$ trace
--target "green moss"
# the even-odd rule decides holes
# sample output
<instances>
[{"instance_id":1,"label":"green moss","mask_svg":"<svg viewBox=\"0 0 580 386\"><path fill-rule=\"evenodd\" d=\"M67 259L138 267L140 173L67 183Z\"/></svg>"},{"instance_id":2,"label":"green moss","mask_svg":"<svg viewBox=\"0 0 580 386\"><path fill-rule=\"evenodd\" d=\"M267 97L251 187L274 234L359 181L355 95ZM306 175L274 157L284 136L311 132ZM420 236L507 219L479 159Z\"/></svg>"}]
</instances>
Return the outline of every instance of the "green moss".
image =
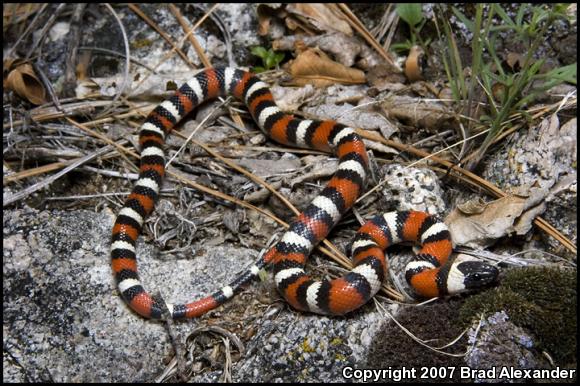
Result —
<instances>
[{"instance_id":1,"label":"green moss","mask_svg":"<svg viewBox=\"0 0 580 386\"><path fill-rule=\"evenodd\" d=\"M466 366L462 356L453 357L441 354L419 344L393 322L391 321L384 324L377 333L370 347L365 368L413 368L430 367L437 368ZM454 340L462 333L462 327L456 322L461 299L456 297L447 299L442 299L424 306L410 306L401 308L395 318L404 326L408 327L415 336L428 341L431 346L441 346ZM460 371L455 371L450 378L443 378L407 379L417 383L450 382L466 382L460 376ZM467 346L467 338L464 334L455 346L444 350L456 354L461 354Z\"/></svg>"},{"instance_id":2,"label":"green moss","mask_svg":"<svg viewBox=\"0 0 580 386\"><path fill-rule=\"evenodd\" d=\"M302 348L303 352L310 353L315 352L315 350L310 344L308 340L309 339L305 339L302 344Z\"/></svg>"},{"instance_id":3,"label":"green moss","mask_svg":"<svg viewBox=\"0 0 580 386\"><path fill-rule=\"evenodd\" d=\"M335 346L343 344L343 340L341 338L337 337L333 338L330 342L330 346L331 345Z\"/></svg>"},{"instance_id":4,"label":"green moss","mask_svg":"<svg viewBox=\"0 0 580 386\"><path fill-rule=\"evenodd\" d=\"M545 349L552 355L553 359L561 364L576 362L576 335L577 323L576 318L577 300L576 287L577 283L576 270L568 270L530 267L514 269L507 271L500 287L473 296L466 300L459 312L459 318L463 325L468 325L483 312L487 315L503 310L507 313L514 324L526 328L536 336L541 349Z\"/></svg>"},{"instance_id":5,"label":"green moss","mask_svg":"<svg viewBox=\"0 0 580 386\"><path fill-rule=\"evenodd\" d=\"M153 42L149 39L137 39L131 44L132 48L136 49L139 48L146 48L151 46Z\"/></svg>"},{"instance_id":6,"label":"green moss","mask_svg":"<svg viewBox=\"0 0 580 386\"><path fill-rule=\"evenodd\" d=\"M347 359L347 357L345 355L338 353L336 354L335 355L335 360L338 361L346 361Z\"/></svg>"}]
</instances>

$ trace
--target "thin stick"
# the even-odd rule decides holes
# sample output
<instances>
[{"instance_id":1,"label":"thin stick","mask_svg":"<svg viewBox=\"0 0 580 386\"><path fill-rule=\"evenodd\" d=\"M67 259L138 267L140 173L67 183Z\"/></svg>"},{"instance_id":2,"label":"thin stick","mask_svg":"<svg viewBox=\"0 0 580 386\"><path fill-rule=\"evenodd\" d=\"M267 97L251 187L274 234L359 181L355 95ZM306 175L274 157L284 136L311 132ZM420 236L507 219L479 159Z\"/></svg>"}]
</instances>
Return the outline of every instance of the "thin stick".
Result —
<instances>
[{"instance_id":1,"label":"thin stick","mask_svg":"<svg viewBox=\"0 0 580 386\"><path fill-rule=\"evenodd\" d=\"M49 4L50 3L44 3L37 12L37 13L33 20L31 21L26 29L20 36L4 57L5 58L11 58L13 54L23 39L27 37L32 30L37 28L41 17L44 11Z\"/></svg>"},{"instance_id":2,"label":"thin stick","mask_svg":"<svg viewBox=\"0 0 580 386\"><path fill-rule=\"evenodd\" d=\"M347 18L349 24L353 26L374 49L391 65L398 69L400 69L399 67L392 59L380 44L374 38L364 25L350 9L347 4L343 3L337 3L338 7L340 8Z\"/></svg>"},{"instance_id":3,"label":"thin stick","mask_svg":"<svg viewBox=\"0 0 580 386\"><path fill-rule=\"evenodd\" d=\"M52 163L31 169L24 170L7 176L3 178L3 183L6 185L14 182L19 180L35 176L41 174L60 169L70 164L76 160L68 160L70 161Z\"/></svg>"},{"instance_id":4,"label":"thin stick","mask_svg":"<svg viewBox=\"0 0 580 386\"><path fill-rule=\"evenodd\" d=\"M205 54L201 46L197 40L194 34L190 32L191 30L182 15L178 8L173 4L168 4L169 8L185 32L188 39L194 48L197 54L205 67L212 67L211 63Z\"/></svg>"},{"instance_id":5,"label":"thin stick","mask_svg":"<svg viewBox=\"0 0 580 386\"><path fill-rule=\"evenodd\" d=\"M195 66L190 60L183 52L173 41L167 34L160 29L158 25L140 10L139 7L134 4L128 4L129 8L140 17L163 38L166 42L170 44L173 50L178 53L179 56L187 63L190 68L195 69Z\"/></svg>"},{"instance_id":6,"label":"thin stick","mask_svg":"<svg viewBox=\"0 0 580 386\"><path fill-rule=\"evenodd\" d=\"M104 3L105 7L110 11L117 22L121 31L123 38L124 45L125 49L125 61L123 81L120 88L116 92L115 96L111 101L109 107L105 108L105 110L100 113L99 117L105 116L114 106L115 104L128 87L130 82L129 72L130 66L130 54L128 38L124 27L122 22L117 14L111 6L107 3Z\"/></svg>"},{"instance_id":7,"label":"thin stick","mask_svg":"<svg viewBox=\"0 0 580 386\"><path fill-rule=\"evenodd\" d=\"M50 176L44 180L29 187L17 193L8 196L3 199L3 208L15 202L20 200L50 184L77 167L113 149L114 146L108 145L86 156L81 158L56 174Z\"/></svg>"},{"instance_id":8,"label":"thin stick","mask_svg":"<svg viewBox=\"0 0 580 386\"><path fill-rule=\"evenodd\" d=\"M78 50L85 51L93 51L113 56L117 56L125 58L124 54L116 51L104 48L99 47L87 46L83 46L78 48ZM130 57L130 61L140 66L141 66L154 73L157 74L157 71L151 67L141 61L140 61L133 57Z\"/></svg>"},{"instance_id":9,"label":"thin stick","mask_svg":"<svg viewBox=\"0 0 580 386\"><path fill-rule=\"evenodd\" d=\"M39 37L37 41L33 43L32 47L27 50L27 54L25 58L27 61L32 56L43 42L48 35L48 31L53 25L56 19L60 14L66 5L66 3L60 3L56 8L49 18L45 23L43 27L38 34Z\"/></svg>"}]
</instances>

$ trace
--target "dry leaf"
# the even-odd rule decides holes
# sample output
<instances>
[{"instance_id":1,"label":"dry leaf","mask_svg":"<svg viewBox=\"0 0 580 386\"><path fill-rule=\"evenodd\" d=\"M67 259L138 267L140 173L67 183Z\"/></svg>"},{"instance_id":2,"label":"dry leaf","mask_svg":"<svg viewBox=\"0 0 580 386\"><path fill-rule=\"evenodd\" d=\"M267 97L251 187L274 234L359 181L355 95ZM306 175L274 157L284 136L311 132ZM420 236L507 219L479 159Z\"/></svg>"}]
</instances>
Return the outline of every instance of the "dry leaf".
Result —
<instances>
[{"instance_id":1,"label":"dry leaf","mask_svg":"<svg viewBox=\"0 0 580 386\"><path fill-rule=\"evenodd\" d=\"M405 76L399 72L395 71L391 66L387 64L382 63L371 68L367 73L367 77L370 85L376 88L380 91L388 90L392 90L396 91L404 88Z\"/></svg>"},{"instance_id":2,"label":"dry leaf","mask_svg":"<svg viewBox=\"0 0 580 386\"><path fill-rule=\"evenodd\" d=\"M24 21L37 11L42 7L42 3L14 3L10 4L6 4L3 8L3 29L4 31L10 26Z\"/></svg>"},{"instance_id":3,"label":"dry leaf","mask_svg":"<svg viewBox=\"0 0 580 386\"><path fill-rule=\"evenodd\" d=\"M297 111L307 100L315 95L316 89L311 85L306 85L305 87L293 88L276 86L270 87L277 105L282 111L289 112Z\"/></svg>"},{"instance_id":4,"label":"dry leaf","mask_svg":"<svg viewBox=\"0 0 580 386\"><path fill-rule=\"evenodd\" d=\"M405 67L404 71L407 78L411 82L423 79L422 74L423 65L424 59L424 52L422 48L415 45L410 50L407 58L405 62Z\"/></svg>"},{"instance_id":5,"label":"dry leaf","mask_svg":"<svg viewBox=\"0 0 580 386\"><path fill-rule=\"evenodd\" d=\"M525 61L524 55L518 53L512 52L508 52L505 58L505 60L508 65L514 72L519 71L522 67Z\"/></svg>"},{"instance_id":6,"label":"dry leaf","mask_svg":"<svg viewBox=\"0 0 580 386\"><path fill-rule=\"evenodd\" d=\"M298 34L306 34L314 37L317 33L308 23L302 21L300 17L294 16L288 16L284 19L287 27L292 31Z\"/></svg>"},{"instance_id":7,"label":"dry leaf","mask_svg":"<svg viewBox=\"0 0 580 386\"><path fill-rule=\"evenodd\" d=\"M287 6L286 10L291 13L299 17L303 20L308 22L318 30L325 31L336 31L344 33L349 36L353 34L352 29L346 21L342 13L335 4L315 3L292 3Z\"/></svg>"},{"instance_id":8,"label":"dry leaf","mask_svg":"<svg viewBox=\"0 0 580 386\"><path fill-rule=\"evenodd\" d=\"M476 198L476 199L468 201L464 203L460 204L458 204L456 208L464 214L468 215L479 214L483 212L485 210L486 204L482 198Z\"/></svg>"},{"instance_id":9,"label":"dry leaf","mask_svg":"<svg viewBox=\"0 0 580 386\"><path fill-rule=\"evenodd\" d=\"M334 32L321 35L314 36L292 35L284 36L271 42L273 50L284 50L288 51L292 50L300 52L309 48L317 48L327 53L338 62L348 67L352 67L358 58L366 53L364 43L359 39L354 37L350 37L338 32Z\"/></svg>"},{"instance_id":10,"label":"dry leaf","mask_svg":"<svg viewBox=\"0 0 580 386\"><path fill-rule=\"evenodd\" d=\"M455 121L455 114L451 109L440 102L405 96L392 95L388 97L381 102L381 107L388 112L390 118L396 119L413 128L424 128L432 132L440 131L441 129L451 127Z\"/></svg>"},{"instance_id":11,"label":"dry leaf","mask_svg":"<svg viewBox=\"0 0 580 386\"><path fill-rule=\"evenodd\" d=\"M497 82L493 84L492 89L492 94L496 102L501 103L504 101L507 95L508 90L506 86L502 83Z\"/></svg>"},{"instance_id":12,"label":"dry leaf","mask_svg":"<svg viewBox=\"0 0 580 386\"><path fill-rule=\"evenodd\" d=\"M363 71L344 66L332 60L319 50L313 49L309 49L297 55L299 56L289 64L289 71L293 78L293 84L302 86L307 84L311 84L317 87L323 87L337 83L348 84L361 84L366 82L365 75Z\"/></svg>"},{"instance_id":13,"label":"dry leaf","mask_svg":"<svg viewBox=\"0 0 580 386\"><path fill-rule=\"evenodd\" d=\"M514 233L519 234L525 234L531 227L531 221L545 209L538 204L537 199L510 195L491 202L485 203L477 199L459 206L448 215L445 221L451 233L454 245L461 245L476 248L484 248L494 243L497 239Z\"/></svg>"},{"instance_id":14,"label":"dry leaf","mask_svg":"<svg viewBox=\"0 0 580 386\"><path fill-rule=\"evenodd\" d=\"M46 102L46 91L43 85L37 77L32 66L28 63L23 63L18 60L12 59L6 59L3 64L3 74L9 73L4 77L3 84L4 88L13 91L21 97L36 105L40 105Z\"/></svg>"}]
</instances>

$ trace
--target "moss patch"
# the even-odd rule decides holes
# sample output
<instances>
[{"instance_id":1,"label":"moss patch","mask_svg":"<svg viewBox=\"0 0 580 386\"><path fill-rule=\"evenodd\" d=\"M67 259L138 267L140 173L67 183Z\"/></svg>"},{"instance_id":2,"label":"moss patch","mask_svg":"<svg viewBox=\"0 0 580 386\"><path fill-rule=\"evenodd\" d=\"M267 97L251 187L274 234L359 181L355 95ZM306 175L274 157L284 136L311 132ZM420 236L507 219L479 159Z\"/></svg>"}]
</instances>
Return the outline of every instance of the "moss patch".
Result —
<instances>
[{"instance_id":1,"label":"moss patch","mask_svg":"<svg viewBox=\"0 0 580 386\"><path fill-rule=\"evenodd\" d=\"M530 331L536 336L541 349L545 349L559 365L565 365L576 361L577 299L577 286L576 270L530 267L514 269L507 271L500 287L473 296L467 299L459 311L459 318L463 326L470 325L474 318L483 312L488 314L504 310L509 316L513 323Z\"/></svg>"},{"instance_id":2,"label":"moss patch","mask_svg":"<svg viewBox=\"0 0 580 386\"><path fill-rule=\"evenodd\" d=\"M454 367L465 366L463 358L449 356L432 351L416 342L391 321L382 326L381 331L377 332L373 345L370 347L366 367L383 369L392 368L417 368L417 379L403 379L403 382L453 382L464 383L470 380L459 378L459 372L455 371L452 377L440 378L420 379L418 369L424 366L436 368L450 366ZM461 300L459 297L442 300L421 307L413 306L405 307L396 315L396 319L404 326L421 339L428 340L430 345L437 347L450 342L460 335L463 329L456 321ZM466 349L467 339L465 335L451 348L447 348L442 351L452 351L458 353Z\"/></svg>"}]
</instances>

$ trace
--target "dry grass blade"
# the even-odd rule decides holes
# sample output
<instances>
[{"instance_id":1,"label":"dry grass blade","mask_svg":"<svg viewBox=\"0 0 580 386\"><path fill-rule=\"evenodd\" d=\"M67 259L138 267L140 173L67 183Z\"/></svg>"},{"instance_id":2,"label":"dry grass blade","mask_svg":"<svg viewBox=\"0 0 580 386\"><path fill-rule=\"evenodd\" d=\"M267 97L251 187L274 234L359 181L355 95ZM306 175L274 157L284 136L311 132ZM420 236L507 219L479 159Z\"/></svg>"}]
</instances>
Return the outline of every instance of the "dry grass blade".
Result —
<instances>
[{"instance_id":1,"label":"dry grass blade","mask_svg":"<svg viewBox=\"0 0 580 386\"><path fill-rule=\"evenodd\" d=\"M25 31L21 34L19 38L5 55L4 58L11 58L16 50L20 44L31 32L37 28L43 14L45 10L49 3L44 3L40 8L40 9L36 11L36 14L34 18L28 25ZM3 25L9 24L8 22Z\"/></svg>"},{"instance_id":2,"label":"dry grass blade","mask_svg":"<svg viewBox=\"0 0 580 386\"><path fill-rule=\"evenodd\" d=\"M117 102L121 97L121 96L129 86L130 82L129 74L130 62L130 56L129 43L127 35L123 24L120 18L110 4L105 3L105 7L109 10L117 22L122 35L125 49L125 64L123 74L123 81L120 87L116 91L115 95L111 101L109 106L99 113L100 118L107 115L109 111L113 109Z\"/></svg>"},{"instance_id":3,"label":"dry grass blade","mask_svg":"<svg viewBox=\"0 0 580 386\"><path fill-rule=\"evenodd\" d=\"M509 255L501 255L485 250L474 250L466 248L455 248L456 252L474 256L481 259L486 260L496 265L500 263L506 264L514 266L525 267L535 266L542 267L548 267L556 265L559 268L571 268L576 269L577 265L576 263L558 255L550 253L546 251L538 249L528 249ZM550 257L558 262L550 261L544 258L540 259L536 257L527 258L518 256L526 254L537 254Z\"/></svg>"},{"instance_id":4,"label":"dry grass blade","mask_svg":"<svg viewBox=\"0 0 580 386\"><path fill-rule=\"evenodd\" d=\"M45 105L35 108L30 111L30 118L35 124L69 116L82 115L90 115L96 108L106 107L110 105L110 101L89 101L85 100L77 101L76 100L69 103L63 104L61 99L61 110L52 105ZM116 119L131 117L137 115L146 115L157 105L149 103L142 103L129 112L117 114L114 118L109 117L99 119L84 123L85 127L101 125L101 124L114 121ZM3 129L9 129L16 126L20 126L25 124L26 120L18 120L16 121L8 122L3 125Z\"/></svg>"},{"instance_id":5,"label":"dry grass blade","mask_svg":"<svg viewBox=\"0 0 580 386\"><path fill-rule=\"evenodd\" d=\"M230 145L229 147L235 150L249 150L261 152L264 151L275 151L284 153L291 152L298 154L326 155L327 153L320 151L316 150L302 149L288 148L273 146L258 146L236 145Z\"/></svg>"},{"instance_id":6,"label":"dry grass blade","mask_svg":"<svg viewBox=\"0 0 580 386\"><path fill-rule=\"evenodd\" d=\"M66 60L65 62L66 66L63 85L63 92L65 96L74 96L77 79L76 74L76 66L78 51L78 47L80 43L82 18L85 10L88 4L86 3L76 3L74 7L73 13L71 18L69 35L70 37L66 51L67 51ZM51 99L58 101L56 95Z\"/></svg>"},{"instance_id":7,"label":"dry grass blade","mask_svg":"<svg viewBox=\"0 0 580 386\"><path fill-rule=\"evenodd\" d=\"M37 49L42 46L42 44L47 36L48 36L48 32L53 25L60 14L64 9L67 3L60 3L56 8L50 15L48 20L45 22L40 31L36 31L39 37L27 51L27 55L25 57L26 60L30 59L32 56L38 54Z\"/></svg>"},{"instance_id":8,"label":"dry grass blade","mask_svg":"<svg viewBox=\"0 0 580 386\"><path fill-rule=\"evenodd\" d=\"M6 186L11 183L45 173L60 169L76 161L74 160L70 160L65 162L59 162L53 163L30 169L23 170L19 172L9 175L3 178L3 182Z\"/></svg>"},{"instance_id":9,"label":"dry grass blade","mask_svg":"<svg viewBox=\"0 0 580 386\"><path fill-rule=\"evenodd\" d=\"M3 207L5 207L19 200L20 200L50 184L69 172L70 171L85 163L90 161L97 157L106 153L113 149L114 145L109 145L104 147L77 160L56 174L50 176L44 180L32 185L21 191L3 198ZM128 141L124 140L120 143L125 143Z\"/></svg>"},{"instance_id":10,"label":"dry grass blade","mask_svg":"<svg viewBox=\"0 0 580 386\"><path fill-rule=\"evenodd\" d=\"M178 53L178 55L191 67L189 68L195 69L195 66L189 59L165 32L162 31L157 24L142 12L139 7L134 4L128 4L128 7L136 14L140 17L148 24L165 40L169 43L174 51Z\"/></svg>"},{"instance_id":11,"label":"dry grass blade","mask_svg":"<svg viewBox=\"0 0 580 386\"><path fill-rule=\"evenodd\" d=\"M387 6L387 7L383 16L380 23L374 28L370 31L377 41L381 41L386 34L387 36L384 41L383 46L384 50L388 52L393 37L397 27L399 21L399 17L397 13L394 9L394 7L392 3Z\"/></svg>"},{"instance_id":12,"label":"dry grass blade","mask_svg":"<svg viewBox=\"0 0 580 386\"><path fill-rule=\"evenodd\" d=\"M78 128L92 136L99 139L112 146L118 150L124 149L124 147L113 141L104 135L94 131L90 129L84 125L79 123L75 121L70 118L66 117L66 120L73 125ZM134 171L138 171L140 169L126 157L123 151L120 151L120 155L127 161L129 165ZM131 154L134 155L135 153Z\"/></svg>"},{"instance_id":13,"label":"dry grass blade","mask_svg":"<svg viewBox=\"0 0 580 386\"><path fill-rule=\"evenodd\" d=\"M421 345L431 350L444 355L452 357L464 357L469 353L471 349L468 349L466 352L457 354L444 351L442 349L450 347L456 343L469 329L466 329L454 339L450 342L444 345L439 347L435 347L430 345L424 340L420 338L415 335L398 321L381 303L375 300L375 304L382 313L387 315L391 319L395 322L399 328L415 341Z\"/></svg>"},{"instance_id":14,"label":"dry grass blade","mask_svg":"<svg viewBox=\"0 0 580 386\"><path fill-rule=\"evenodd\" d=\"M211 67L211 63L205 54L201 46L191 31L188 25L178 8L173 4L169 4L168 6L170 10L173 14L181 26L184 31L185 31L188 38L205 67Z\"/></svg>"},{"instance_id":15,"label":"dry grass blade","mask_svg":"<svg viewBox=\"0 0 580 386\"><path fill-rule=\"evenodd\" d=\"M347 4L343 3L339 3L338 5L346 17L350 25L361 34L366 41L391 65L396 68L400 70L399 66L395 63L385 50L369 31L368 31L364 25L350 9Z\"/></svg>"}]
</instances>

